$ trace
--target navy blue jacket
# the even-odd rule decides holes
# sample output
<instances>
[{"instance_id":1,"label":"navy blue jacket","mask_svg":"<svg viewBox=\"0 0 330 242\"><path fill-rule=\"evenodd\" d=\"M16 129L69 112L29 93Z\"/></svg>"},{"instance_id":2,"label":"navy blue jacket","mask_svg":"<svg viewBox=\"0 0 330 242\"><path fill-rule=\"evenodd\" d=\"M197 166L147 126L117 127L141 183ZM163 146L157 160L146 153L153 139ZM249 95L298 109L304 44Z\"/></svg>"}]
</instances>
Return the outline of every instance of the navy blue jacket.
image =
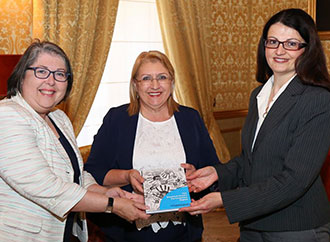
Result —
<instances>
[{"instance_id":1,"label":"navy blue jacket","mask_svg":"<svg viewBox=\"0 0 330 242\"><path fill-rule=\"evenodd\" d=\"M105 176L110 169L132 169L132 159L138 119L138 115L129 116L127 111L128 105L126 104L115 108L111 108L104 118L103 123L94 139L89 157L85 165L85 169L92 174L98 183L102 185ZM174 113L174 115L182 141L186 157L186 162L194 165L196 169L215 164L219 162L216 152L207 130L198 112L190 107L179 106L179 111ZM164 236L159 236L160 231L156 234L146 228L139 232L129 223L117 216L106 214L101 214L94 222L98 224L107 235L108 238L112 238L115 241L128 241L124 238L132 237L134 241L154 241L156 238L158 242L167 241L172 238L178 238L178 235L168 229L161 229ZM201 216L191 216L187 214L188 241L193 241L201 238L203 228ZM132 187L129 185L124 187L125 190L132 191ZM158 236L152 238L149 236ZM143 231L148 230L149 232Z\"/></svg>"}]
</instances>

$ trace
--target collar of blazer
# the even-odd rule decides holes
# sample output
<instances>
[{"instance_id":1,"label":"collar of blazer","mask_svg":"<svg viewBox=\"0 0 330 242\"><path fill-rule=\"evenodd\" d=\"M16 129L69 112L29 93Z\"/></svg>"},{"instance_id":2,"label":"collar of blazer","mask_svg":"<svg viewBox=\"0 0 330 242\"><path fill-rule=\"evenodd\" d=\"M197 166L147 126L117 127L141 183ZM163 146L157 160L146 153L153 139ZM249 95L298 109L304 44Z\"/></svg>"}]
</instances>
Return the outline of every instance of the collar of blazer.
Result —
<instances>
[{"instance_id":1,"label":"collar of blazer","mask_svg":"<svg viewBox=\"0 0 330 242\"><path fill-rule=\"evenodd\" d=\"M296 76L287 87L274 103L272 107L269 111L260 129L257 137L255 142L253 151L256 151L259 145L267 134L271 134L274 129L277 125L290 110L292 110L293 105L297 102L298 98L303 93L307 86L303 84L298 76ZM258 116L257 105L253 110L254 115ZM257 123L255 121L251 130L255 131ZM250 139L251 148L253 140ZM256 102L256 95L253 100ZM254 137L254 133L253 131L252 137ZM254 94L257 95L258 93Z\"/></svg>"},{"instance_id":2,"label":"collar of blazer","mask_svg":"<svg viewBox=\"0 0 330 242\"><path fill-rule=\"evenodd\" d=\"M54 132L50 128L46 122L23 98L19 92L17 95L11 98L14 102L21 106L29 113L30 117L36 120L42 125L44 126L47 131L50 135L47 137L52 137L54 141L54 147L61 156L67 165L68 169L73 170L69 157L64 148L60 142L52 132ZM49 113L49 115L59 128L68 140L76 154L78 159L79 166L82 166L82 161L77 145L73 139L75 139L74 135L70 121L65 114L61 111L55 109Z\"/></svg>"}]
</instances>

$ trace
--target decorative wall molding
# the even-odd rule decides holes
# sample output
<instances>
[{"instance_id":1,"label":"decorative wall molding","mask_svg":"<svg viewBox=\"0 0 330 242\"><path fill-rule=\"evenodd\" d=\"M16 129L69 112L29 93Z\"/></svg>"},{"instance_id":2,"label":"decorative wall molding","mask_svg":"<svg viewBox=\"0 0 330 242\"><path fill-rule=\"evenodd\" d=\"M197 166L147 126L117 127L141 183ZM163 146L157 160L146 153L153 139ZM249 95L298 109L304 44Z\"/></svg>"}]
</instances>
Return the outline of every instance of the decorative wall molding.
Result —
<instances>
[{"instance_id":1,"label":"decorative wall molding","mask_svg":"<svg viewBox=\"0 0 330 242\"><path fill-rule=\"evenodd\" d=\"M228 119L235 118L246 117L248 112L248 109L240 109L242 110L237 110L223 111L219 111L213 112L213 114L216 120Z\"/></svg>"}]
</instances>

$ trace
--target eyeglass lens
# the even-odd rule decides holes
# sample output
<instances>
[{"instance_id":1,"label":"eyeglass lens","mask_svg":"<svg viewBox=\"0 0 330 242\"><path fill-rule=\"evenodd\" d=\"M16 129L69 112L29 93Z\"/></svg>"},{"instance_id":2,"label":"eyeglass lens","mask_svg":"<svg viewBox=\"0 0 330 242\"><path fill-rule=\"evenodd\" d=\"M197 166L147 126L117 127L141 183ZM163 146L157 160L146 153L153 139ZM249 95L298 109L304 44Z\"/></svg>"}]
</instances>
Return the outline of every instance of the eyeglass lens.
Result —
<instances>
[{"instance_id":1,"label":"eyeglass lens","mask_svg":"<svg viewBox=\"0 0 330 242\"><path fill-rule=\"evenodd\" d=\"M53 76L55 80L60 82L64 82L68 79L69 73L67 73L63 71L51 71L45 68L37 67L26 68L34 71L34 76L40 79L46 79L51 75L49 74L53 74Z\"/></svg>"},{"instance_id":2,"label":"eyeglass lens","mask_svg":"<svg viewBox=\"0 0 330 242\"><path fill-rule=\"evenodd\" d=\"M292 40L280 41L276 39L267 39L264 44L266 48L271 48L275 49L279 47L280 44L282 44L283 48L289 50L298 50L306 46L307 45L306 43L302 43L298 41Z\"/></svg>"},{"instance_id":3,"label":"eyeglass lens","mask_svg":"<svg viewBox=\"0 0 330 242\"><path fill-rule=\"evenodd\" d=\"M155 78L151 75L143 75L140 81L144 82L148 82L149 83L153 81L154 79L160 82L165 82L171 79L170 78L168 75L164 74L158 74Z\"/></svg>"}]
</instances>

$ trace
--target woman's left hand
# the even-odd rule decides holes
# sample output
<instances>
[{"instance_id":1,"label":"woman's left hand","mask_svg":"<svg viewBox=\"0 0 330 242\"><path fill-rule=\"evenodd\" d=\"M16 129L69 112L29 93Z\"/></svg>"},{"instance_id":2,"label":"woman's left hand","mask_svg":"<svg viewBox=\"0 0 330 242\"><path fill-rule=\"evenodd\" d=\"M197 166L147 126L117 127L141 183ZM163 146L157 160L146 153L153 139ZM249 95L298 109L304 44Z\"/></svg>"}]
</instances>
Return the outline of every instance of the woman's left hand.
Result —
<instances>
[{"instance_id":1,"label":"woman's left hand","mask_svg":"<svg viewBox=\"0 0 330 242\"><path fill-rule=\"evenodd\" d=\"M143 185L144 179L140 174L140 172L134 169L132 169L128 171L128 180L131 185L133 188L134 192L139 194L143 194Z\"/></svg>"},{"instance_id":2,"label":"woman's left hand","mask_svg":"<svg viewBox=\"0 0 330 242\"><path fill-rule=\"evenodd\" d=\"M108 188L106 192L105 193L106 196L109 197L117 197L126 198L126 194L127 192L118 187L111 187L113 188Z\"/></svg>"},{"instance_id":3,"label":"woman's left hand","mask_svg":"<svg viewBox=\"0 0 330 242\"><path fill-rule=\"evenodd\" d=\"M140 194L128 192L126 191L124 191L125 195L125 198L132 200L135 202L144 204L145 203L144 198L144 196Z\"/></svg>"}]
</instances>

